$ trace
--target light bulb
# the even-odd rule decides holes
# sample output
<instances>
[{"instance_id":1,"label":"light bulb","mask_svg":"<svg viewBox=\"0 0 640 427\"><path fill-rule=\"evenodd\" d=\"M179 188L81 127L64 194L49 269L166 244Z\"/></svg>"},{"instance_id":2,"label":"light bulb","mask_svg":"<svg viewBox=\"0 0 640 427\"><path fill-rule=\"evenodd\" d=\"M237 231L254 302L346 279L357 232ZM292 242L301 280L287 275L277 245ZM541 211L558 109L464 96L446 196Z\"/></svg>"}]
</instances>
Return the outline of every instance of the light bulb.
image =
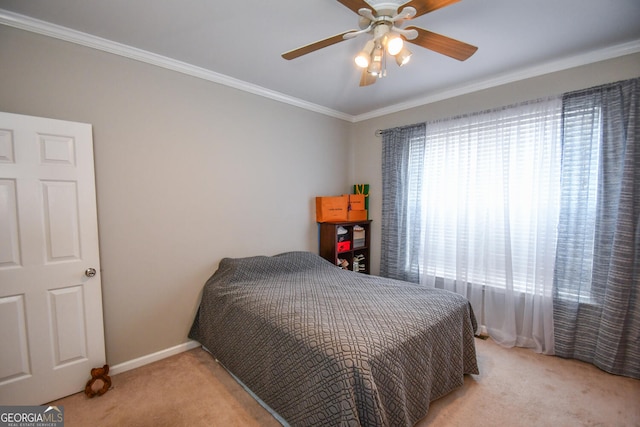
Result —
<instances>
[{"instance_id":1,"label":"light bulb","mask_svg":"<svg viewBox=\"0 0 640 427\"><path fill-rule=\"evenodd\" d=\"M369 56L365 54L363 53L365 52L360 52L354 59L357 66L361 68L367 68L369 65Z\"/></svg>"},{"instance_id":2,"label":"light bulb","mask_svg":"<svg viewBox=\"0 0 640 427\"><path fill-rule=\"evenodd\" d=\"M399 53L395 56L396 62L398 66L402 66L407 64L410 60L412 53L405 47L403 47Z\"/></svg>"},{"instance_id":3,"label":"light bulb","mask_svg":"<svg viewBox=\"0 0 640 427\"><path fill-rule=\"evenodd\" d=\"M394 56L398 54L402 50L404 45L403 40L399 35L395 34L390 34L387 39L387 51L390 55Z\"/></svg>"},{"instance_id":4,"label":"light bulb","mask_svg":"<svg viewBox=\"0 0 640 427\"><path fill-rule=\"evenodd\" d=\"M354 60L357 66L361 68L367 68L371 60L371 54L374 47L374 40L369 40L366 44L362 51L360 51Z\"/></svg>"}]
</instances>

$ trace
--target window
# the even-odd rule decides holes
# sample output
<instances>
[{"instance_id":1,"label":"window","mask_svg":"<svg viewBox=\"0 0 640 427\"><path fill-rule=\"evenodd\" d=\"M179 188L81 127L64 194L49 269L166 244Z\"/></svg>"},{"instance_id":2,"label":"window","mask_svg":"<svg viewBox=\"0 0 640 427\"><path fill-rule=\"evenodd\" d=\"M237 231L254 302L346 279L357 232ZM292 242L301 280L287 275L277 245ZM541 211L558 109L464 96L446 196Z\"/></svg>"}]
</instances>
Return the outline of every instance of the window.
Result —
<instances>
[{"instance_id":1,"label":"window","mask_svg":"<svg viewBox=\"0 0 640 427\"><path fill-rule=\"evenodd\" d=\"M420 276L437 277L499 288L509 287L522 292L542 293L552 278L545 269L553 268L560 201L561 151L561 101L555 98L427 124L421 199L422 225L423 232Z\"/></svg>"},{"instance_id":2,"label":"window","mask_svg":"<svg viewBox=\"0 0 640 427\"><path fill-rule=\"evenodd\" d=\"M383 140L382 163L383 173L381 275L433 285L467 296L479 321L495 341L506 346L535 347L536 351L587 360L610 372L638 377L637 341L629 340L629 331L638 330L638 280L640 254L638 165L639 101L640 79L632 79L487 112L382 131Z\"/></svg>"}]
</instances>

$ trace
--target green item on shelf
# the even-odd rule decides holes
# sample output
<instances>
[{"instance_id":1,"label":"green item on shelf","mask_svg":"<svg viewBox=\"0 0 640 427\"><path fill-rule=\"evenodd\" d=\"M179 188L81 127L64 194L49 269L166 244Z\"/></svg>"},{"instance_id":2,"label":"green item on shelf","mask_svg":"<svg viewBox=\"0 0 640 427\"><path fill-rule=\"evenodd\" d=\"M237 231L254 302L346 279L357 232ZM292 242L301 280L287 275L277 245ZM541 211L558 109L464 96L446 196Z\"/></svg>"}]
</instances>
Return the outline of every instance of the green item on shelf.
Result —
<instances>
[{"instance_id":1,"label":"green item on shelf","mask_svg":"<svg viewBox=\"0 0 640 427\"><path fill-rule=\"evenodd\" d=\"M369 207L369 184L355 184L353 194L364 194L365 196L365 208L368 213Z\"/></svg>"}]
</instances>

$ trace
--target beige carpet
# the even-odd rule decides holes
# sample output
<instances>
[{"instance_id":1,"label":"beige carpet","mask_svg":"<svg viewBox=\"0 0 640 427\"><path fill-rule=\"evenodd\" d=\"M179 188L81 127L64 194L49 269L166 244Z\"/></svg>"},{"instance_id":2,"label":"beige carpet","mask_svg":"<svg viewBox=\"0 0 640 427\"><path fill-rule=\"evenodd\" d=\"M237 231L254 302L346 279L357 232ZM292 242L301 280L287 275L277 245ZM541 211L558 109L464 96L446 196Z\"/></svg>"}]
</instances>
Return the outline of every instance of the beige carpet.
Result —
<instances>
[{"instance_id":1,"label":"beige carpet","mask_svg":"<svg viewBox=\"0 0 640 427\"><path fill-rule=\"evenodd\" d=\"M578 361L540 355L526 349L503 349L491 341L476 340L481 375L467 377L463 387L432 403L429 413L416 426L640 426L640 381L608 374L591 365ZM201 349L195 349L137 369L113 376L112 389L102 396L88 399L82 392L51 403L64 406L65 427L110 426L279 426L278 422L235 382L232 377Z\"/></svg>"}]
</instances>

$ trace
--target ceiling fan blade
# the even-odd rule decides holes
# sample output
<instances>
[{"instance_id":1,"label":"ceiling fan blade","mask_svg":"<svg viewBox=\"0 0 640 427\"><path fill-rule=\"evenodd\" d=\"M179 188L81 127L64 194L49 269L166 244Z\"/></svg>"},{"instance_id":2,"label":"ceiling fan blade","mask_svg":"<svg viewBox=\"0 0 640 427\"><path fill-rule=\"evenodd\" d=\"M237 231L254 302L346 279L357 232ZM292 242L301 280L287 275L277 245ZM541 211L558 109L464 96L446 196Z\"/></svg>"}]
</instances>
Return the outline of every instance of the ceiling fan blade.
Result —
<instances>
[{"instance_id":1,"label":"ceiling fan blade","mask_svg":"<svg viewBox=\"0 0 640 427\"><path fill-rule=\"evenodd\" d=\"M338 0L338 2L339 2L351 10L355 13L358 14L359 9L364 8L372 10L375 14L375 11L372 6L367 3L363 0Z\"/></svg>"},{"instance_id":2,"label":"ceiling fan blade","mask_svg":"<svg viewBox=\"0 0 640 427\"><path fill-rule=\"evenodd\" d=\"M418 33L418 37L407 41L458 60L463 61L467 59L475 53L478 48L463 42L414 26L410 26L405 28L408 30L415 29Z\"/></svg>"},{"instance_id":3,"label":"ceiling fan blade","mask_svg":"<svg viewBox=\"0 0 640 427\"><path fill-rule=\"evenodd\" d=\"M284 53L282 55L283 58L289 60L296 58L315 51L334 44L338 43L345 40L344 35L358 30L350 30L331 37L318 41Z\"/></svg>"},{"instance_id":4,"label":"ceiling fan blade","mask_svg":"<svg viewBox=\"0 0 640 427\"><path fill-rule=\"evenodd\" d=\"M365 68L362 72L360 81L359 86L362 87L374 84L378 78L372 74L368 73L366 69Z\"/></svg>"},{"instance_id":5,"label":"ceiling fan blade","mask_svg":"<svg viewBox=\"0 0 640 427\"><path fill-rule=\"evenodd\" d=\"M412 0L404 4L399 7L398 10L401 10L405 7L411 7L415 8L417 12L414 18L425 14L439 9L452 4L459 2L461 0Z\"/></svg>"}]
</instances>

